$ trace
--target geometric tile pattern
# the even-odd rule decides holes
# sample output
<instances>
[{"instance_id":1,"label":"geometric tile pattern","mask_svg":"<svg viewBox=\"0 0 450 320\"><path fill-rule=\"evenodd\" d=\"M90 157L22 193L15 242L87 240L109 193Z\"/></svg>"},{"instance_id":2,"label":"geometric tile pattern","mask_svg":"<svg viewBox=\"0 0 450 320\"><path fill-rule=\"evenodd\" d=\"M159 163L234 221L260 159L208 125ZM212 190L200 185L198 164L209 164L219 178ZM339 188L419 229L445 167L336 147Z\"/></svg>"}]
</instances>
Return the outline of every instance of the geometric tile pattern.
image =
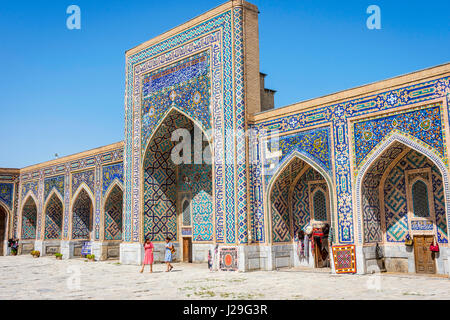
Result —
<instances>
[{"instance_id":1,"label":"geometric tile pattern","mask_svg":"<svg viewBox=\"0 0 450 320\"><path fill-rule=\"evenodd\" d=\"M123 197L123 193L121 189L116 185L115 185L109 194L105 204L104 219L104 234L105 240L122 240L122 217Z\"/></svg>"},{"instance_id":2,"label":"geometric tile pattern","mask_svg":"<svg viewBox=\"0 0 450 320\"><path fill-rule=\"evenodd\" d=\"M439 243L448 243L447 224L447 220L445 206L444 190L443 185L443 181L442 176L437 167L434 164L431 168L432 180L433 195L434 201L434 208L436 220L437 234L437 238Z\"/></svg>"},{"instance_id":3,"label":"geometric tile pattern","mask_svg":"<svg viewBox=\"0 0 450 320\"><path fill-rule=\"evenodd\" d=\"M72 239L90 239L90 231L92 231L92 207L93 207L91 199L87 192L83 188L78 195L75 201L73 206L72 227Z\"/></svg>"},{"instance_id":4,"label":"geometric tile pattern","mask_svg":"<svg viewBox=\"0 0 450 320\"><path fill-rule=\"evenodd\" d=\"M287 242L291 240L291 235L289 201L289 191L294 180L306 164L306 163L298 158L294 158L281 172L274 182L270 195L270 199L272 222L272 238L273 242Z\"/></svg>"},{"instance_id":5,"label":"geometric tile pattern","mask_svg":"<svg viewBox=\"0 0 450 320\"><path fill-rule=\"evenodd\" d=\"M139 214L141 187L141 169L142 153L147 152L141 148L142 134L142 87L144 75L162 68L193 55L206 51L210 54L209 58L210 78L210 106L206 109L210 114L210 127L215 127L214 138L214 157L216 161L215 170L214 189L216 226L215 224L216 241L221 242L228 240L236 241L236 221L228 222L227 218L236 217L237 208L236 203L235 166L236 142L233 134L235 110L234 89L233 62L233 18L232 11L228 10L187 30L156 43L127 57L126 74L125 113L126 117L125 132L125 170L127 179L125 183L124 228L124 241L137 241L139 237ZM202 127L202 121L192 116ZM180 110L189 114L189 110ZM239 209L245 209L242 205Z\"/></svg>"},{"instance_id":6,"label":"geometric tile pattern","mask_svg":"<svg viewBox=\"0 0 450 320\"><path fill-rule=\"evenodd\" d=\"M115 164L106 166L103 166L103 180L102 185L103 195L106 195L105 194L112 182L116 179L122 184L123 184L123 163L119 163Z\"/></svg>"},{"instance_id":7,"label":"geometric tile pattern","mask_svg":"<svg viewBox=\"0 0 450 320\"><path fill-rule=\"evenodd\" d=\"M61 201L56 194L53 194L47 204L45 212L45 230L44 239L49 240L57 239L61 239L62 232L63 210L63 205Z\"/></svg>"},{"instance_id":8,"label":"geometric tile pattern","mask_svg":"<svg viewBox=\"0 0 450 320\"><path fill-rule=\"evenodd\" d=\"M423 168L431 168L433 180L433 194L436 219L436 223L438 231L438 241L442 243L447 243L446 220L443 199L443 192L442 177L437 167L425 156L415 150L411 150L406 154L390 172L386 180L384 188L386 223L386 228L387 232L386 237L388 242L403 242L407 233L408 227L408 223L406 197L405 174L405 170L409 170Z\"/></svg>"},{"instance_id":9,"label":"geometric tile pattern","mask_svg":"<svg viewBox=\"0 0 450 320\"><path fill-rule=\"evenodd\" d=\"M254 131L260 133L275 130L284 135L288 134L301 128L306 130L313 127L331 125L333 129L334 163L334 177L336 188L335 192L337 200L337 241L341 243L354 243L354 236L352 193L352 182L350 160L350 139L354 148L357 143L367 143L350 133L349 121L357 117L369 116L375 112L382 112L389 113L392 118L382 117L387 119L371 122L375 125L372 136L365 130L367 139L379 139L379 135L385 135L397 124L396 130L404 132L415 137L424 148L433 148L444 164L448 164L446 149L442 147L439 137L443 137L442 133L435 130L443 128L440 110L438 118L435 110L424 111L420 114L424 117L412 117L408 120L403 116L398 116L400 120L394 122L396 114L392 113L400 107L415 103L422 103L426 107L428 102L434 99L445 97L450 89L450 77L444 77L407 86L329 105L303 110L273 119L263 121L251 126ZM264 209L263 205L264 193L261 182L265 173L261 170L252 170L252 179L257 185L251 189L255 192L251 197L254 207L253 211L254 219L258 224L257 228L264 224ZM255 242L264 242L264 233L255 232ZM365 148L362 145L358 147L362 155L372 147ZM360 167L364 167L365 160L358 162ZM423 116L429 112L429 119ZM431 125L440 122L441 126ZM354 171L359 170L354 165ZM438 105L431 105L432 109Z\"/></svg>"},{"instance_id":10,"label":"geometric tile pattern","mask_svg":"<svg viewBox=\"0 0 450 320\"><path fill-rule=\"evenodd\" d=\"M36 239L37 213L37 207L35 202L33 198L29 196L23 207L22 214L22 239Z\"/></svg>"},{"instance_id":11,"label":"geometric tile pattern","mask_svg":"<svg viewBox=\"0 0 450 320\"><path fill-rule=\"evenodd\" d=\"M374 243L382 241L379 190L380 181L384 172L391 163L405 150L406 146L398 142L397 141L381 154L377 160L373 163L364 176L362 184L362 200L364 231L364 243Z\"/></svg>"},{"instance_id":12,"label":"geometric tile pattern","mask_svg":"<svg viewBox=\"0 0 450 320\"><path fill-rule=\"evenodd\" d=\"M192 199L190 203L192 215L193 237L193 241L213 241L214 232L213 219L212 179L212 172L211 165L203 164L180 164L178 167L178 183L177 181L178 192L188 192L192 195ZM186 184L185 180L188 176L190 178L190 182Z\"/></svg>"},{"instance_id":13,"label":"geometric tile pattern","mask_svg":"<svg viewBox=\"0 0 450 320\"><path fill-rule=\"evenodd\" d=\"M148 238L152 241L164 241L165 237L169 236L172 240L177 241L177 225L176 202L177 189L176 178L176 167L170 158L174 144L170 139L173 130L177 128L185 128L190 131L192 128L192 122L178 112L173 110L164 120L163 123L154 134L148 146L144 160L144 238Z\"/></svg>"}]
</instances>

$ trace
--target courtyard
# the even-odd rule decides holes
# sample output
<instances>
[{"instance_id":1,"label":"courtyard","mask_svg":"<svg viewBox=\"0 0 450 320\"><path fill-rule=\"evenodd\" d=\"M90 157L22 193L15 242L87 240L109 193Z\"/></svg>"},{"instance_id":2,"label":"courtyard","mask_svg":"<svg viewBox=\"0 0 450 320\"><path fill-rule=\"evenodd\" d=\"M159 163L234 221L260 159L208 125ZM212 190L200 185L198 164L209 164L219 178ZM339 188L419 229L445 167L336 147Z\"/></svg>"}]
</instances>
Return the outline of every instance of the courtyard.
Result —
<instances>
[{"instance_id":1,"label":"courtyard","mask_svg":"<svg viewBox=\"0 0 450 320\"><path fill-rule=\"evenodd\" d=\"M81 299L179 299L187 300L208 299L291 299L299 300L312 299L450 299L450 280L444 276L429 276L406 274L358 275L334 275L327 272L319 272L308 269L291 268L274 271L259 271L243 273L231 272L210 272L205 264L194 264L176 263L173 271L169 273L165 272L165 264L155 264L151 275L148 268L141 274L138 266L122 265L117 261L88 262L84 259L78 259L57 261L54 257L6 256L0 258L0 300L40 299L62 299L66 300Z\"/></svg>"}]
</instances>

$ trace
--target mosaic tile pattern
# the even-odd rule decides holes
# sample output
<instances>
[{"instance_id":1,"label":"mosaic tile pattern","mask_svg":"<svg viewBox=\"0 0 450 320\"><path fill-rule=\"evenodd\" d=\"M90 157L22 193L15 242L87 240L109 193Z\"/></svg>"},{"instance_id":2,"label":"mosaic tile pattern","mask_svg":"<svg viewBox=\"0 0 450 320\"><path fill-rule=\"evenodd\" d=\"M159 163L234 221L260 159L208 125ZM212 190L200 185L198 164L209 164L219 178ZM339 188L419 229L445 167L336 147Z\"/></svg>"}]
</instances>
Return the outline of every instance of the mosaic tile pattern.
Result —
<instances>
[{"instance_id":1,"label":"mosaic tile pattern","mask_svg":"<svg viewBox=\"0 0 450 320\"><path fill-rule=\"evenodd\" d=\"M119 163L111 165L105 166L104 166L102 170L103 174L102 183L102 187L103 197L112 183L116 180L120 182L123 186L124 179L123 172L123 163Z\"/></svg>"},{"instance_id":2,"label":"mosaic tile pattern","mask_svg":"<svg viewBox=\"0 0 450 320\"><path fill-rule=\"evenodd\" d=\"M37 216L37 207L35 202L31 196L29 196L24 205L22 211L22 230L21 239L27 240L32 239L36 239Z\"/></svg>"},{"instance_id":3,"label":"mosaic tile pattern","mask_svg":"<svg viewBox=\"0 0 450 320\"><path fill-rule=\"evenodd\" d=\"M336 183L336 194L338 206L337 222L338 226L338 236L337 240L341 243L354 243L354 236L352 194L352 184L350 172L350 160L349 137L353 140L355 146L354 136L349 136L348 119L382 111L391 111L408 104L423 102L425 106L428 101L445 96L450 89L449 77L438 79L379 93L374 95L346 101L328 106L320 107L310 110L300 112L272 120L263 121L250 127L255 131L259 133L270 130L276 130L284 134L302 128L306 129L315 126L331 124L333 129L333 141L335 158L334 179ZM252 169L252 181L257 185L253 187L252 201L255 205L252 214L255 221L253 229L255 242L264 242L264 233L259 231L265 227L263 201L264 195L263 180L264 171ZM407 133L412 135L420 129L412 128L405 126ZM428 128L428 122L419 123L418 128ZM444 158L440 160L447 165L447 156L444 149ZM363 234L358 234L358 241L362 242ZM358 229L362 224L358 216ZM360 161L360 167L364 166L364 161ZM360 185L355 189L360 191ZM260 162L261 167L265 164ZM375 135L373 139L378 139Z\"/></svg>"},{"instance_id":4,"label":"mosaic tile pattern","mask_svg":"<svg viewBox=\"0 0 450 320\"><path fill-rule=\"evenodd\" d=\"M46 201L47 197L48 197L52 190L56 190L63 198L64 196L64 176L62 175L63 176L58 176L45 179L44 182L44 201Z\"/></svg>"},{"instance_id":5,"label":"mosaic tile pattern","mask_svg":"<svg viewBox=\"0 0 450 320\"><path fill-rule=\"evenodd\" d=\"M386 225L386 238L388 242L403 242L408 231L408 222L406 197L405 174L405 170L409 170L423 168L432 168L433 190L434 205L436 212L436 223L438 232L437 236L440 243L447 243L448 241L446 228L442 228L446 225L446 220L443 199L443 192L442 177L437 167L425 156L414 150L411 150L402 158L389 174L384 186Z\"/></svg>"},{"instance_id":6,"label":"mosaic tile pattern","mask_svg":"<svg viewBox=\"0 0 450 320\"><path fill-rule=\"evenodd\" d=\"M443 128L441 118L441 104L436 104L429 107L413 111L401 113L392 116L375 118L375 119L358 122L354 124L354 134L356 161L357 168L363 160L372 149L389 133L394 130L405 132L419 139L429 145L434 147L436 151L443 159L445 156L443 137Z\"/></svg>"},{"instance_id":7,"label":"mosaic tile pattern","mask_svg":"<svg viewBox=\"0 0 450 320\"><path fill-rule=\"evenodd\" d=\"M61 239L62 233L63 211L63 205L60 199L54 194L53 194L49 200L46 207L45 212L45 224L44 239L49 240Z\"/></svg>"},{"instance_id":8,"label":"mosaic tile pattern","mask_svg":"<svg viewBox=\"0 0 450 320\"><path fill-rule=\"evenodd\" d=\"M364 227L364 243L372 243L381 242L383 238L381 228L381 215L380 208L379 189L380 181L384 172L391 163L405 150L406 146L396 141L389 149L384 151L383 153L371 167L364 177L362 187L362 200Z\"/></svg>"},{"instance_id":9,"label":"mosaic tile pattern","mask_svg":"<svg viewBox=\"0 0 450 320\"><path fill-rule=\"evenodd\" d=\"M0 183L0 201L2 201L5 205L11 209L12 209L13 202L13 198L14 184L8 183Z\"/></svg>"},{"instance_id":10,"label":"mosaic tile pattern","mask_svg":"<svg viewBox=\"0 0 450 320\"><path fill-rule=\"evenodd\" d=\"M192 216L193 232L193 241L213 241L214 233L213 207L212 190L212 170L211 165L201 164L184 164L179 165L178 184L178 192L189 192L192 198L190 203ZM185 183L185 178L188 176L191 182L189 184Z\"/></svg>"},{"instance_id":11,"label":"mosaic tile pattern","mask_svg":"<svg viewBox=\"0 0 450 320\"><path fill-rule=\"evenodd\" d=\"M123 199L123 192L116 184L111 191L108 196L105 204L104 219L104 240L122 240L122 221Z\"/></svg>"},{"instance_id":12,"label":"mosaic tile pattern","mask_svg":"<svg viewBox=\"0 0 450 320\"><path fill-rule=\"evenodd\" d=\"M95 189L95 177L94 170L86 170L88 171L77 172L72 174L72 197L74 194L78 189L81 184L84 183L88 186L91 192L94 193Z\"/></svg>"},{"instance_id":13,"label":"mosaic tile pattern","mask_svg":"<svg viewBox=\"0 0 450 320\"><path fill-rule=\"evenodd\" d=\"M92 229L92 210L93 206L92 201L90 197L85 189L81 190L76 199L73 206L72 227L72 239L90 239L90 232Z\"/></svg>"},{"instance_id":14,"label":"mosaic tile pattern","mask_svg":"<svg viewBox=\"0 0 450 320\"><path fill-rule=\"evenodd\" d=\"M126 101L125 168L127 179L125 186L125 215L124 240L129 241L137 241L139 237L140 176L141 149L141 145L133 145L133 141L141 141L141 113L140 98L143 75L166 66L173 62L201 52L207 49L210 53L211 83L211 115L212 125L216 130L214 134L214 157L216 161L214 185L216 227L216 241L220 242L229 241L236 242L236 193L234 181L236 173L234 169L236 145L241 148L241 141L236 142L232 135L235 125L232 120L235 113L235 107L233 96L233 31L232 26L233 14L230 10L183 32L145 49L127 58L127 78ZM240 211L244 210L245 199L240 202ZM230 165L225 165L225 160L230 160ZM239 105L239 110L243 111L243 107ZM244 174L237 176L243 179ZM228 214L225 216L225 206Z\"/></svg>"}]
</instances>

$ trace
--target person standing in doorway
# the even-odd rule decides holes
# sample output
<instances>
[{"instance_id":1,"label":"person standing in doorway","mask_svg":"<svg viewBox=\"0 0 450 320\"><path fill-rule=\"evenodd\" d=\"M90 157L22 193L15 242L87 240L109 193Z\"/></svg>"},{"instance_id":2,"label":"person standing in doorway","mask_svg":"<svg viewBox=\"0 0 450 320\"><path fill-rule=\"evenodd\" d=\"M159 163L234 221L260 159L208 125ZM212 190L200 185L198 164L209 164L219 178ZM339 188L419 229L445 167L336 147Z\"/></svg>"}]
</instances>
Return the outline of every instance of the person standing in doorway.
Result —
<instances>
[{"instance_id":1,"label":"person standing in doorway","mask_svg":"<svg viewBox=\"0 0 450 320\"><path fill-rule=\"evenodd\" d=\"M141 274L144 270L145 265L150 265L150 273L152 273L152 267L154 259L153 250L154 252L154 246L152 242L147 238L148 239L145 239L144 247L145 251L144 260L142 265L142 269L140 270Z\"/></svg>"},{"instance_id":2,"label":"person standing in doorway","mask_svg":"<svg viewBox=\"0 0 450 320\"><path fill-rule=\"evenodd\" d=\"M175 249L173 245L170 241L171 241L171 239L170 237L166 237L165 254L165 262L167 266L167 268L166 272L172 271L173 267L171 264L172 258L173 253L175 253Z\"/></svg>"}]
</instances>

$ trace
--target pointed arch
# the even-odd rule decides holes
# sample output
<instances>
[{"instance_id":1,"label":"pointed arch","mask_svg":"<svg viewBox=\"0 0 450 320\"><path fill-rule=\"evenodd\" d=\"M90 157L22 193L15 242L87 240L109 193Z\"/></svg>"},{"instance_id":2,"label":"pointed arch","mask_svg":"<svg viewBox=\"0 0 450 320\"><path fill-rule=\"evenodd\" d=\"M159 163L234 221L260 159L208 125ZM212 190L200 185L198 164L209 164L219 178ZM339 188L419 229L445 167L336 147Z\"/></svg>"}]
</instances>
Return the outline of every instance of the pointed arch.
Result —
<instances>
[{"instance_id":1,"label":"pointed arch","mask_svg":"<svg viewBox=\"0 0 450 320\"><path fill-rule=\"evenodd\" d=\"M145 144L141 160L142 179L140 183L140 193L143 200L140 204L141 211L140 240L149 237L154 241L163 241L165 236L169 236L175 241L181 241L179 227L180 223L177 210L179 185L177 170L185 164L174 164L170 159L171 150L177 143L169 140L173 129L182 128L199 130L203 135L202 144L202 150L214 154L213 139L209 130L208 131L196 120L176 107L171 107L158 122ZM204 220L198 223L203 226L197 229L199 234L199 241L212 241L213 233L213 224L215 220L214 209L204 213L209 216ZM204 161L210 172L215 164ZM211 193L214 194L214 185L211 180Z\"/></svg>"},{"instance_id":2,"label":"pointed arch","mask_svg":"<svg viewBox=\"0 0 450 320\"><path fill-rule=\"evenodd\" d=\"M95 198L90 189L83 181L80 185L74 194L72 198L70 210L71 214L71 218L70 229L71 239L84 239L89 238L93 228L93 215L95 202ZM85 193L89 200L89 215L87 218L87 208L81 206L82 212L75 214L75 209L79 209L75 206L79 205L88 204L86 200L79 197ZM79 201L83 201L86 203L80 203L76 203Z\"/></svg>"},{"instance_id":3,"label":"pointed arch","mask_svg":"<svg viewBox=\"0 0 450 320\"><path fill-rule=\"evenodd\" d=\"M48 204L49 203L52 196L56 196L61 202L64 206L64 199L63 197L56 188L52 188L52 189L48 195L44 203L43 209L44 207L44 213L46 210L46 208Z\"/></svg>"},{"instance_id":4,"label":"pointed arch","mask_svg":"<svg viewBox=\"0 0 450 320\"><path fill-rule=\"evenodd\" d=\"M312 159L304 154L296 150L294 150L289 156L285 158L269 181L266 190L267 190L265 198L266 208L267 208L265 216L266 221L268 221L268 238L269 243L273 243L272 234L273 230L272 221L271 196L272 190L276 182L283 171L296 159L303 161L320 174L324 179L327 185L330 204L330 222L333 230L337 230L335 225L336 221L335 213L334 194L333 181L331 177L326 170L325 170ZM298 181L297 176L296 179Z\"/></svg>"},{"instance_id":5,"label":"pointed arch","mask_svg":"<svg viewBox=\"0 0 450 320\"><path fill-rule=\"evenodd\" d=\"M445 205L447 221L447 232L449 232L449 221L450 205L449 201L450 197L449 179L449 175L447 167L435 151L416 138L412 137L397 130L394 130L381 142L376 146L368 156L366 160L359 170L356 179L356 209L358 236L358 243L363 244L364 227L362 221L363 215L362 208L362 185L364 177L371 167L383 154L387 150L396 143L402 144L426 156L430 161L436 165L440 172L444 181L443 185L444 189Z\"/></svg>"},{"instance_id":6,"label":"pointed arch","mask_svg":"<svg viewBox=\"0 0 450 320\"><path fill-rule=\"evenodd\" d=\"M107 189L104 194L103 201L103 207L104 207L109 196L111 192L114 188L116 185L123 193L124 191L124 187L122 183L119 179L120 178L115 178L111 183Z\"/></svg>"},{"instance_id":7,"label":"pointed arch","mask_svg":"<svg viewBox=\"0 0 450 320\"><path fill-rule=\"evenodd\" d=\"M82 190L86 191L89 196L90 197L93 204L95 203L95 197L90 188L85 182L82 182L77 189L73 194L71 201L71 209L73 209L73 205L79 194Z\"/></svg>"},{"instance_id":8,"label":"pointed arch","mask_svg":"<svg viewBox=\"0 0 450 320\"><path fill-rule=\"evenodd\" d=\"M38 217L37 214L38 206L38 202L34 194L30 190L25 197L21 209L21 238L28 240L36 239L37 235L37 221Z\"/></svg>"},{"instance_id":9,"label":"pointed arch","mask_svg":"<svg viewBox=\"0 0 450 320\"><path fill-rule=\"evenodd\" d=\"M102 215L103 239L106 240L122 240L123 222L123 194L124 192L123 187L118 179L115 179L108 188L103 204L103 217Z\"/></svg>"},{"instance_id":10,"label":"pointed arch","mask_svg":"<svg viewBox=\"0 0 450 320\"><path fill-rule=\"evenodd\" d=\"M144 150L143 157L141 157L141 166L144 166L145 155L146 155L150 144L154 137L155 133L157 133L161 126L164 122L173 112L177 112L184 116L191 121L194 125L198 127L207 138L208 142L208 144L211 148L213 141L213 136L207 133L211 130L205 130L201 124L195 119L186 113L175 106L171 106L161 118L157 124L154 128L153 132L151 134L147 139L144 148L141 150Z\"/></svg>"},{"instance_id":11,"label":"pointed arch","mask_svg":"<svg viewBox=\"0 0 450 320\"><path fill-rule=\"evenodd\" d=\"M55 188L50 193L44 205L44 229L43 227L44 235L44 239L54 240L63 238L62 237L63 220L64 212L64 202L63 198Z\"/></svg>"}]
</instances>

